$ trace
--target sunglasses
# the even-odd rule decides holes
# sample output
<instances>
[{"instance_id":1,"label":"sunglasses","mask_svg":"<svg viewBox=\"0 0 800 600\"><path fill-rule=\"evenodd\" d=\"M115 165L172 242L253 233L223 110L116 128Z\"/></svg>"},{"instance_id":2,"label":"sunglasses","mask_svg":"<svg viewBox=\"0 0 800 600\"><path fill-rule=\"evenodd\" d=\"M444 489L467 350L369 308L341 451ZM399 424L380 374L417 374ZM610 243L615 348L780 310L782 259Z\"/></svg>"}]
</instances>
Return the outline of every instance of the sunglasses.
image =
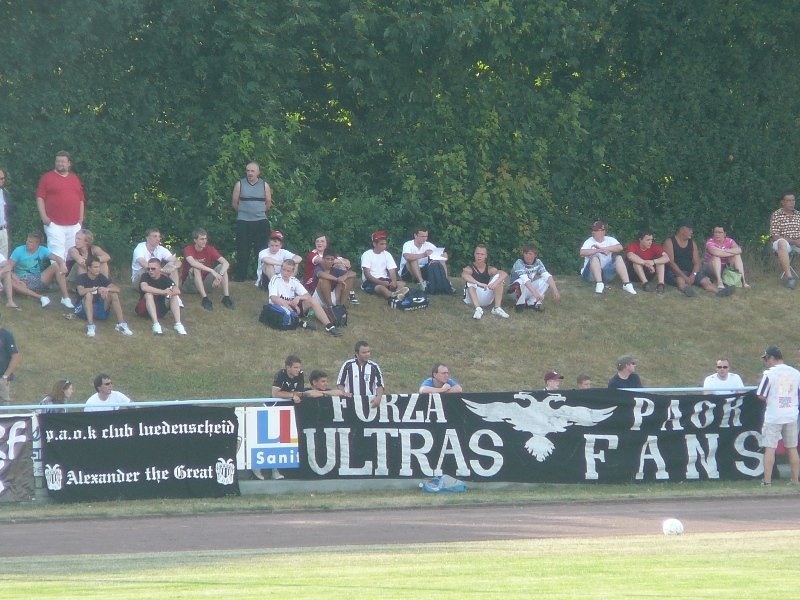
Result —
<instances>
[{"instance_id":1,"label":"sunglasses","mask_svg":"<svg viewBox=\"0 0 800 600\"><path fill-rule=\"evenodd\" d=\"M147 267L146 271L153 271L157 270L157 267Z\"/></svg>"},{"instance_id":2,"label":"sunglasses","mask_svg":"<svg viewBox=\"0 0 800 600\"><path fill-rule=\"evenodd\" d=\"M729 369L729 366L725 366L717 365L716 368L719 369Z\"/></svg>"}]
</instances>

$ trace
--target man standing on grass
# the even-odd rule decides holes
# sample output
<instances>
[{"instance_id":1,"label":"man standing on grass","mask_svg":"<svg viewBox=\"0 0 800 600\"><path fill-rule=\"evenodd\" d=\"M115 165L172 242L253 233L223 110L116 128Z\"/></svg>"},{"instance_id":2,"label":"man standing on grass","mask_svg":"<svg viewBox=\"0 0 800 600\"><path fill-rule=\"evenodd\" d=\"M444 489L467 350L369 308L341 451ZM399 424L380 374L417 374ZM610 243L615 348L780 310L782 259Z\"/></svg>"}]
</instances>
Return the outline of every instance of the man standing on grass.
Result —
<instances>
[{"instance_id":1,"label":"man standing on grass","mask_svg":"<svg viewBox=\"0 0 800 600\"><path fill-rule=\"evenodd\" d=\"M790 264L792 256L800 251L800 211L795 209L796 197L795 192L785 192L780 199L781 208L772 213L770 220L770 237L772 241L772 247L778 258L782 271L782 275L786 280L785 286L790 289L796 289L796 278Z\"/></svg>"},{"instance_id":2,"label":"man standing on grass","mask_svg":"<svg viewBox=\"0 0 800 600\"><path fill-rule=\"evenodd\" d=\"M580 250L580 256L585 259L581 271L582 280L595 284L595 293L600 294L604 293L605 283L612 280L618 275L623 282L623 288L628 294L637 295L630 281L623 258L619 254L623 249L622 245L616 238L606 235L607 225L602 221L598 220L593 223L591 229L591 237L584 242Z\"/></svg>"},{"instance_id":3,"label":"man standing on grass","mask_svg":"<svg viewBox=\"0 0 800 600\"><path fill-rule=\"evenodd\" d=\"M624 355L619 358L617 362L617 372L610 380L608 384L608 389L635 388L643 388L641 380L635 371L636 367L636 361L632 356Z\"/></svg>"},{"instance_id":4,"label":"man standing on grass","mask_svg":"<svg viewBox=\"0 0 800 600\"><path fill-rule=\"evenodd\" d=\"M8 257L8 234L9 196L5 187L6 181L6 171L0 168L0 253L4 257Z\"/></svg>"},{"instance_id":5,"label":"man standing on grass","mask_svg":"<svg viewBox=\"0 0 800 600\"><path fill-rule=\"evenodd\" d=\"M800 472L800 458L797 451L798 437L798 393L800 389L800 372L785 364L780 349L775 346L769 346L761 356L767 366L756 392L757 396L766 403L766 408L762 432L762 445L764 449L764 470L762 486L770 486L778 441L782 440L790 462L791 476L790 485L797 485Z\"/></svg>"},{"instance_id":6,"label":"man standing on grass","mask_svg":"<svg viewBox=\"0 0 800 600\"><path fill-rule=\"evenodd\" d=\"M384 383L381 370L377 363L371 360L371 352L369 344L365 341L358 341L355 345L355 357L342 364L337 380L337 388L346 394L372 398L371 406L378 406L384 393Z\"/></svg>"},{"instance_id":7,"label":"man standing on grass","mask_svg":"<svg viewBox=\"0 0 800 600\"><path fill-rule=\"evenodd\" d=\"M730 372L730 364L728 358L719 358L716 362L716 372L706 377L703 384L703 388L707 390L713 390L708 393L715 395L724 395L730 393L730 390L740 388L744 386L741 377L737 374Z\"/></svg>"},{"instance_id":8,"label":"man standing on grass","mask_svg":"<svg viewBox=\"0 0 800 600\"><path fill-rule=\"evenodd\" d=\"M41 176L36 193L37 208L47 237L47 245L52 253L65 260L67 251L75 245L75 235L80 229L84 218L85 204L85 196L80 178L70 171L72 164L70 153L61 151L56 154L54 170L48 171Z\"/></svg>"},{"instance_id":9,"label":"man standing on grass","mask_svg":"<svg viewBox=\"0 0 800 600\"><path fill-rule=\"evenodd\" d=\"M257 162L251 162L246 165L246 177L241 179L235 184L232 194L232 207L237 212L236 231L236 281L246 281L251 254L254 258L266 247L269 233L268 213L272 206L272 195L270 185L260 177L260 168Z\"/></svg>"},{"instance_id":10,"label":"man standing on grass","mask_svg":"<svg viewBox=\"0 0 800 600\"><path fill-rule=\"evenodd\" d=\"M184 250L184 262L181 269L181 283L186 291L191 291L195 290L200 294L202 307L209 311L213 310L213 302L208 298L207 289L221 288L222 294L222 303L226 308L233 309L233 303L230 297L229 286L229 263L214 246L208 244L208 232L204 229L198 228L193 231L193 244L187 245Z\"/></svg>"},{"instance_id":11,"label":"man standing on grass","mask_svg":"<svg viewBox=\"0 0 800 600\"><path fill-rule=\"evenodd\" d=\"M2 375L0 378L0 405L8 405L11 403L10 392L10 383L13 379L14 372L18 367L21 361L21 355L18 350L13 334L4 327L0 327L0 372Z\"/></svg>"}]
</instances>

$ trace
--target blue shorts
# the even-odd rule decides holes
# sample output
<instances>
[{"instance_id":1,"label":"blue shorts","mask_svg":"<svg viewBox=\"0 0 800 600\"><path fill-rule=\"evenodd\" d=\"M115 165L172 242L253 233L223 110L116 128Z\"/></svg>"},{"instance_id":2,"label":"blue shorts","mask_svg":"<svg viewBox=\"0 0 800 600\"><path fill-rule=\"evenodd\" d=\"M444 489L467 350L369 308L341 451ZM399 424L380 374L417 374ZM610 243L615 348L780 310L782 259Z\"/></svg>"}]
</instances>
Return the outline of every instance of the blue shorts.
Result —
<instances>
[{"instance_id":1,"label":"blue shorts","mask_svg":"<svg viewBox=\"0 0 800 600\"><path fill-rule=\"evenodd\" d=\"M96 320L108 320L111 311L105 307L105 302L101 299L93 303L93 318ZM87 319L83 302L80 302L75 309L75 315L82 319L86 320Z\"/></svg>"},{"instance_id":2,"label":"blue shorts","mask_svg":"<svg viewBox=\"0 0 800 600\"><path fill-rule=\"evenodd\" d=\"M604 282L610 282L617 276L615 263L616 259L616 255L612 255L612 260L601 268L601 277ZM596 283L593 278L590 268L591 258L589 259L581 273L583 280L592 283Z\"/></svg>"},{"instance_id":3,"label":"blue shorts","mask_svg":"<svg viewBox=\"0 0 800 600\"><path fill-rule=\"evenodd\" d=\"M364 281L361 286L361 289L365 292L369 294L375 294L375 285L368 281ZM384 282L387 288L391 281L390 279L386 278L380 278L379 281Z\"/></svg>"}]
</instances>

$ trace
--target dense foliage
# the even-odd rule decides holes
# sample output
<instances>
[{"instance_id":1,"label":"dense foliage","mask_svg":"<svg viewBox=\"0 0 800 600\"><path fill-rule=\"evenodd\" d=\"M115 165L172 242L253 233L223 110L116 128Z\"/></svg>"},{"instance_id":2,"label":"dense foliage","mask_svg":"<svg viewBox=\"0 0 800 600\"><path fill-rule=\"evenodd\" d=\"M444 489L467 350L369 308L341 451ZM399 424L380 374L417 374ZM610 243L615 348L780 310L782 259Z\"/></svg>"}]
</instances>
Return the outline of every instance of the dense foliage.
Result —
<instances>
[{"instance_id":1,"label":"dense foliage","mask_svg":"<svg viewBox=\"0 0 800 600\"><path fill-rule=\"evenodd\" d=\"M694 219L703 238L715 220L727 221L739 242L757 243L782 190L795 184L797 143L800 14L791 2L584 0L346 0L124 0L53 2L0 0L2 60L0 64L0 165L8 171L16 243L36 220L34 190L40 173L51 167L56 150L69 149L90 196L87 223L112 253L126 256L148 226L157 225L174 240L187 240L193 226L206 226L221 249L232 254L234 217L229 192L249 159L258 160L274 191L276 206L271 223L287 233L289 249L305 253L316 231L329 231L344 254L359 255L374 228L389 229L397 248L417 222L430 225L432 239L448 247L459 265L467 260L476 241L488 242L496 260L506 265L525 241L537 240L550 267L563 271L577 268L577 248L596 217L609 221L611 233L625 242L645 223L664 237L680 215Z\"/></svg>"}]
</instances>

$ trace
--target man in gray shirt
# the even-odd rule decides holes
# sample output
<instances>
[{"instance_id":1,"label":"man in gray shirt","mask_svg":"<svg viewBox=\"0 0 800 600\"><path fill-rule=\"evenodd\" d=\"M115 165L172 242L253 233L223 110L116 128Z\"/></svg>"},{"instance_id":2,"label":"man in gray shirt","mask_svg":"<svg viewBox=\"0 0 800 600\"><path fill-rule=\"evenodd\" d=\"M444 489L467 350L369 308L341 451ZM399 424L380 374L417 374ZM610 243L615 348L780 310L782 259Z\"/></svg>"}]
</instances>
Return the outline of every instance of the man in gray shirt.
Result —
<instances>
[{"instance_id":1,"label":"man in gray shirt","mask_svg":"<svg viewBox=\"0 0 800 600\"><path fill-rule=\"evenodd\" d=\"M269 232L268 213L272 205L271 187L260 176L260 166L256 163L251 161L246 167L246 177L241 179L235 184L232 194L232 207L237 211L236 234L236 281L246 281L252 252L254 264L260 251L267 247Z\"/></svg>"}]
</instances>

